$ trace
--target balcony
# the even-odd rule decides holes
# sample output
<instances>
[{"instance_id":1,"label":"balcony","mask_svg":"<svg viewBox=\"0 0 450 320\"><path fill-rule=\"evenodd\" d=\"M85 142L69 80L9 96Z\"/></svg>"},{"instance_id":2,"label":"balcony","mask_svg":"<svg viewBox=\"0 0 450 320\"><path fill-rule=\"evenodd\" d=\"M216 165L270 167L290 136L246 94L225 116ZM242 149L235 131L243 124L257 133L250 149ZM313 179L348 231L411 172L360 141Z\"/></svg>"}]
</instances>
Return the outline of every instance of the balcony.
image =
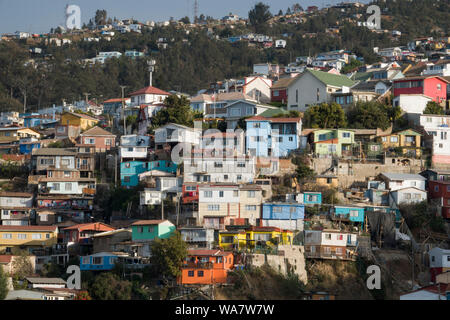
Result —
<instances>
[{"instance_id":1,"label":"balcony","mask_svg":"<svg viewBox=\"0 0 450 320\"><path fill-rule=\"evenodd\" d=\"M91 171L91 165L89 164L82 164L84 165L79 165L78 168L80 170L87 170Z\"/></svg>"},{"instance_id":2,"label":"balcony","mask_svg":"<svg viewBox=\"0 0 450 320\"><path fill-rule=\"evenodd\" d=\"M183 264L183 268L190 268L207 269L211 269L214 267L214 263L208 262L184 262Z\"/></svg>"},{"instance_id":3,"label":"balcony","mask_svg":"<svg viewBox=\"0 0 450 320\"><path fill-rule=\"evenodd\" d=\"M343 255L337 255L333 253L329 253L311 252L304 252L305 258L316 259L321 259L340 260L346 260L355 261L357 256L349 254Z\"/></svg>"}]
</instances>

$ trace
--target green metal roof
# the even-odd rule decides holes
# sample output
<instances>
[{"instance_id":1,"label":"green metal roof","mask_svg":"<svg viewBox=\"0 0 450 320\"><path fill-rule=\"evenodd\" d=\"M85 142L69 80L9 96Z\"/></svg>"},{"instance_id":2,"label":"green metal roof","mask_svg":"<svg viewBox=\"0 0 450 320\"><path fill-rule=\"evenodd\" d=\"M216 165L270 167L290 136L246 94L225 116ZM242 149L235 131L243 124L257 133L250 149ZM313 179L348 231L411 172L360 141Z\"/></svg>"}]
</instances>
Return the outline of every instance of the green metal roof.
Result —
<instances>
[{"instance_id":1,"label":"green metal roof","mask_svg":"<svg viewBox=\"0 0 450 320\"><path fill-rule=\"evenodd\" d=\"M402 135L408 135L417 136L421 136L423 135L418 132L411 129L406 129L408 130L405 130L393 133L395 136L395 134Z\"/></svg>"},{"instance_id":2,"label":"green metal roof","mask_svg":"<svg viewBox=\"0 0 450 320\"><path fill-rule=\"evenodd\" d=\"M311 73L314 76L320 81L327 85L338 87L340 87L345 86L350 87L356 84L357 83L351 80L346 76L333 74L321 71L307 69L307 71Z\"/></svg>"}]
</instances>

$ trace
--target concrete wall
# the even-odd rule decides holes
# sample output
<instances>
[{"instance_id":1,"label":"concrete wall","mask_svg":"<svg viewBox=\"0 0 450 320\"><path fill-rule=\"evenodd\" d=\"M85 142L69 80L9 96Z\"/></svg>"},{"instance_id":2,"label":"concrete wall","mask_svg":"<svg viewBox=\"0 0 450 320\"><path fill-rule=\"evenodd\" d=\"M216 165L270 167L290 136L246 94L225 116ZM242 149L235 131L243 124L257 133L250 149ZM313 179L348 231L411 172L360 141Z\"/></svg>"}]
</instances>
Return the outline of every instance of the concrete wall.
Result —
<instances>
[{"instance_id":1,"label":"concrete wall","mask_svg":"<svg viewBox=\"0 0 450 320\"><path fill-rule=\"evenodd\" d=\"M249 255L249 262L251 266L257 267L261 267L266 263L274 269L285 275L287 274L288 267L286 266L290 265L294 273L298 275L299 279L305 284L307 283L307 273L305 267L304 250L304 246L292 245L278 245L279 255L274 255L254 254Z\"/></svg>"},{"instance_id":2,"label":"concrete wall","mask_svg":"<svg viewBox=\"0 0 450 320\"><path fill-rule=\"evenodd\" d=\"M333 170L328 172L329 173L338 176L339 183L339 187L344 188L348 188L355 182L362 182L366 181L367 173L370 172L370 176L374 177L383 172L398 173L418 173L422 171L421 165L425 165L425 162L417 159L409 159L409 165L403 165L402 161L397 161L397 158L386 158L385 163L351 163L339 161L337 166ZM312 161L312 167L316 173L321 174L331 167L332 163L332 158L314 158ZM392 159L395 159L395 163L392 163ZM400 159L406 159L405 157Z\"/></svg>"}]
</instances>

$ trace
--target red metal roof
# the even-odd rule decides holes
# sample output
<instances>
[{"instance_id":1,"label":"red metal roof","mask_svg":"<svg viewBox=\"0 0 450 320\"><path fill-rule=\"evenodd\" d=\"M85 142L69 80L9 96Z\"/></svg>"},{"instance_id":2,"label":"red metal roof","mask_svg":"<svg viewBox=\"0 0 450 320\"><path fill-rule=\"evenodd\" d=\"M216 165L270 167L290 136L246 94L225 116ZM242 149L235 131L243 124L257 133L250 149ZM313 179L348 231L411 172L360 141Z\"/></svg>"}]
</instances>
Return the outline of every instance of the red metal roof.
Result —
<instances>
[{"instance_id":1,"label":"red metal roof","mask_svg":"<svg viewBox=\"0 0 450 320\"><path fill-rule=\"evenodd\" d=\"M194 249L192 250L188 250L188 256L221 256L233 254L231 252L227 252L219 250L215 250L199 249Z\"/></svg>"},{"instance_id":2,"label":"red metal roof","mask_svg":"<svg viewBox=\"0 0 450 320\"><path fill-rule=\"evenodd\" d=\"M57 228L56 226L11 226L1 225L0 227L0 231L50 231L54 232L58 229Z\"/></svg>"},{"instance_id":3,"label":"red metal roof","mask_svg":"<svg viewBox=\"0 0 450 320\"><path fill-rule=\"evenodd\" d=\"M158 225L169 220L141 220L137 221L130 225L134 226L151 225Z\"/></svg>"},{"instance_id":4,"label":"red metal roof","mask_svg":"<svg viewBox=\"0 0 450 320\"><path fill-rule=\"evenodd\" d=\"M88 230L97 231L110 231L115 230L115 229L108 225L102 223L97 222L95 223L78 224L70 227L64 228L64 230L73 230L84 231Z\"/></svg>"},{"instance_id":5,"label":"red metal roof","mask_svg":"<svg viewBox=\"0 0 450 320\"><path fill-rule=\"evenodd\" d=\"M296 123L300 121L302 119L299 117L292 118L280 117L281 118L274 117L268 118L260 116L255 116L244 120L247 121L255 121L262 120L260 121L279 122L292 122Z\"/></svg>"},{"instance_id":6,"label":"red metal roof","mask_svg":"<svg viewBox=\"0 0 450 320\"><path fill-rule=\"evenodd\" d=\"M171 94L167 92L152 86L148 86L130 94L130 96L140 95L145 94L150 94L165 95L169 95Z\"/></svg>"}]
</instances>

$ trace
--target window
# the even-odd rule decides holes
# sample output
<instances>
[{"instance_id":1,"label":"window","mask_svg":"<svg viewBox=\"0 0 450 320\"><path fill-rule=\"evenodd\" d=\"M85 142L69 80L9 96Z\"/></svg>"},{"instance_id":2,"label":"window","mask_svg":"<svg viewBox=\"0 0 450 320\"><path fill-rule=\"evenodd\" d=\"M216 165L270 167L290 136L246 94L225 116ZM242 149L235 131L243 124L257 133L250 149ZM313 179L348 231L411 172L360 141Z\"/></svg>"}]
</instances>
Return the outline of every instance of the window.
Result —
<instances>
[{"instance_id":1,"label":"window","mask_svg":"<svg viewBox=\"0 0 450 320\"><path fill-rule=\"evenodd\" d=\"M327 140L326 139L326 134L320 134L319 137L319 141Z\"/></svg>"},{"instance_id":2,"label":"window","mask_svg":"<svg viewBox=\"0 0 450 320\"><path fill-rule=\"evenodd\" d=\"M278 137L278 142L282 143L283 141L283 137Z\"/></svg>"},{"instance_id":3,"label":"window","mask_svg":"<svg viewBox=\"0 0 450 320\"><path fill-rule=\"evenodd\" d=\"M397 143L398 141L398 137L397 136L393 136L390 138L390 142Z\"/></svg>"},{"instance_id":4,"label":"window","mask_svg":"<svg viewBox=\"0 0 450 320\"><path fill-rule=\"evenodd\" d=\"M105 139L105 145L107 146L111 146L112 143L112 139Z\"/></svg>"},{"instance_id":5,"label":"window","mask_svg":"<svg viewBox=\"0 0 450 320\"><path fill-rule=\"evenodd\" d=\"M55 191L59 191L60 189L60 184L58 183L53 183L53 190Z\"/></svg>"},{"instance_id":6,"label":"window","mask_svg":"<svg viewBox=\"0 0 450 320\"><path fill-rule=\"evenodd\" d=\"M65 183L65 191L72 191L72 184L70 183Z\"/></svg>"},{"instance_id":7,"label":"window","mask_svg":"<svg viewBox=\"0 0 450 320\"><path fill-rule=\"evenodd\" d=\"M200 270L197 272L198 277L203 277L204 275L204 271Z\"/></svg>"},{"instance_id":8,"label":"window","mask_svg":"<svg viewBox=\"0 0 450 320\"><path fill-rule=\"evenodd\" d=\"M2 238L5 239L12 239L12 234L8 233L4 233Z\"/></svg>"},{"instance_id":9,"label":"window","mask_svg":"<svg viewBox=\"0 0 450 320\"><path fill-rule=\"evenodd\" d=\"M325 239L327 240L331 240L331 234L327 233L325 235Z\"/></svg>"},{"instance_id":10,"label":"window","mask_svg":"<svg viewBox=\"0 0 450 320\"><path fill-rule=\"evenodd\" d=\"M447 140L447 132L441 131L441 140Z\"/></svg>"},{"instance_id":11,"label":"window","mask_svg":"<svg viewBox=\"0 0 450 320\"><path fill-rule=\"evenodd\" d=\"M42 239L42 235L40 234L32 234L32 239L36 240L41 239Z\"/></svg>"},{"instance_id":12,"label":"window","mask_svg":"<svg viewBox=\"0 0 450 320\"><path fill-rule=\"evenodd\" d=\"M64 177L70 177L70 171L64 171Z\"/></svg>"},{"instance_id":13,"label":"window","mask_svg":"<svg viewBox=\"0 0 450 320\"><path fill-rule=\"evenodd\" d=\"M222 168L223 167L223 163L219 162L215 162L214 165L215 168Z\"/></svg>"},{"instance_id":14,"label":"window","mask_svg":"<svg viewBox=\"0 0 450 320\"><path fill-rule=\"evenodd\" d=\"M70 164L70 160L68 159L61 159L61 165L64 166L69 166Z\"/></svg>"},{"instance_id":15,"label":"window","mask_svg":"<svg viewBox=\"0 0 450 320\"><path fill-rule=\"evenodd\" d=\"M40 221L48 221L48 215L46 214L40 214L39 217L40 217Z\"/></svg>"},{"instance_id":16,"label":"window","mask_svg":"<svg viewBox=\"0 0 450 320\"><path fill-rule=\"evenodd\" d=\"M255 191L248 191L247 193L247 197L250 198L255 198Z\"/></svg>"},{"instance_id":17,"label":"window","mask_svg":"<svg viewBox=\"0 0 450 320\"><path fill-rule=\"evenodd\" d=\"M292 142L293 141L293 137L289 137L289 142Z\"/></svg>"},{"instance_id":18,"label":"window","mask_svg":"<svg viewBox=\"0 0 450 320\"><path fill-rule=\"evenodd\" d=\"M40 160L40 164L43 165L53 165L53 159L45 158L41 159Z\"/></svg>"},{"instance_id":19,"label":"window","mask_svg":"<svg viewBox=\"0 0 450 320\"><path fill-rule=\"evenodd\" d=\"M259 123L254 123L253 126L253 128L260 128L261 126L261 124Z\"/></svg>"},{"instance_id":20,"label":"window","mask_svg":"<svg viewBox=\"0 0 450 320\"><path fill-rule=\"evenodd\" d=\"M224 191L219 191L219 197L223 198L224 196Z\"/></svg>"},{"instance_id":21,"label":"window","mask_svg":"<svg viewBox=\"0 0 450 320\"><path fill-rule=\"evenodd\" d=\"M256 205L246 205L245 209L248 211L256 211Z\"/></svg>"},{"instance_id":22,"label":"window","mask_svg":"<svg viewBox=\"0 0 450 320\"><path fill-rule=\"evenodd\" d=\"M204 191L204 197L207 198L212 198L212 191Z\"/></svg>"},{"instance_id":23,"label":"window","mask_svg":"<svg viewBox=\"0 0 450 320\"><path fill-rule=\"evenodd\" d=\"M237 180L242 180L242 176L241 175L237 175Z\"/></svg>"},{"instance_id":24,"label":"window","mask_svg":"<svg viewBox=\"0 0 450 320\"><path fill-rule=\"evenodd\" d=\"M273 92L273 96L276 97L280 96L279 95L279 90L274 90Z\"/></svg>"},{"instance_id":25,"label":"window","mask_svg":"<svg viewBox=\"0 0 450 320\"><path fill-rule=\"evenodd\" d=\"M141 226L137 228L137 232L139 233L143 233L144 232L144 228Z\"/></svg>"},{"instance_id":26,"label":"window","mask_svg":"<svg viewBox=\"0 0 450 320\"><path fill-rule=\"evenodd\" d=\"M237 165L237 167L244 168L245 168L245 163L243 163L239 162Z\"/></svg>"},{"instance_id":27,"label":"window","mask_svg":"<svg viewBox=\"0 0 450 320\"><path fill-rule=\"evenodd\" d=\"M27 235L25 234L19 234L18 233L17 238L23 240L27 238Z\"/></svg>"},{"instance_id":28,"label":"window","mask_svg":"<svg viewBox=\"0 0 450 320\"><path fill-rule=\"evenodd\" d=\"M188 277L194 277L194 271L193 270L189 270L188 273Z\"/></svg>"},{"instance_id":29,"label":"window","mask_svg":"<svg viewBox=\"0 0 450 320\"><path fill-rule=\"evenodd\" d=\"M103 258L101 257L93 257L93 265L101 265L103 262Z\"/></svg>"},{"instance_id":30,"label":"window","mask_svg":"<svg viewBox=\"0 0 450 320\"><path fill-rule=\"evenodd\" d=\"M359 214L358 210L350 210L350 217L358 217L359 215Z\"/></svg>"},{"instance_id":31,"label":"window","mask_svg":"<svg viewBox=\"0 0 450 320\"><path fill-rule=\"evenodd\" d=\"M224 175L224 180L228 180L228 175Z\"/></svg>"},{"instance_id":32,"label":"window","mask_svg":"<svg viewBox=\"0 0 450 320\"><path fill-rule=\"evenodd\" d=\"M336 248L336 255L342 255L342 248Z\"/></svg>"},{"instance_id":33,"label":"window","mask_svg":"<svg viewBox=\"0 0 450 320\"><path fill-rule=\"evenodd\" d=\"M82 259L82 263L85 264L89 264L90 262L90 257L83 257Z\"/></svg>"},{"instance_id":34,"label":"window","mask_svg":"<svg viewBox=\"0 0 450 320\"><path fill-rule=\"evenodd\" d=\"M208 211L219 211L220 209L220 205L216 204L218 205L208 205Z\"/></svg>"},{"instance_id":35,"label":"window","mask_svg":"<svg viewBox=\"0 0 450 320\"><path fill-rule=\"evenodd\" d=\"M239 195L239 191L238 190L234 190L233 193L233 197L238 197Z\"/></svg>"},{"instance_id":36,"label":"window","mask_svg":"<svg viewBox=\"0 0 450 320\"><path fill-rule=\"evenodd\" d=\"M85 144L95 144L95 138L85 138Z\"/></svg>"},{"instance_id":37,"label":"window","mask_svg":"<svg viewBox=\"0 0 450 320\"><path fill-rule=\"evenodd\" d=\"M282 207L280 206L277 206L273 207L273 212L276 213L281 213L282 211Z\"/></svg>"},{"instance_id":38,"label":"window","mask_svg":"<svg viewBox=\"0 0 450 320\"><path fill-rule=\"evenodd\" d=\"M343 132L342 136L344 137L342 138L350 138L350 133L348 132Z\"/></svg>"},{"instance_id":39,"label":"window","mask_svg":"<svg viewBox=\"0 0 450 320\"><path fill-rule=\"evenodd\" d=\"M130 182L130 178L132 177L129 176L124 176L124 182L129 183Z\"/></svg>"},{"instance_id":40,"label":"window","mask_svg":"<svg viewBox=\"0 0 450 320\"><path fill-rule=\"evenodd\" d=\"M410 198L411 200L411 193L406 193L405 196L405 198L409 200Z\"/></svg>"},{"instance_id":41,"label":"window","mask_svg":"<svg viewBox=\"0 0 450 320\"><path fill-rule=\"evenodd\" d=\"M50 239L50 234L48 232L46 235L46 239Z\"/></svg>"}]
</instances>

